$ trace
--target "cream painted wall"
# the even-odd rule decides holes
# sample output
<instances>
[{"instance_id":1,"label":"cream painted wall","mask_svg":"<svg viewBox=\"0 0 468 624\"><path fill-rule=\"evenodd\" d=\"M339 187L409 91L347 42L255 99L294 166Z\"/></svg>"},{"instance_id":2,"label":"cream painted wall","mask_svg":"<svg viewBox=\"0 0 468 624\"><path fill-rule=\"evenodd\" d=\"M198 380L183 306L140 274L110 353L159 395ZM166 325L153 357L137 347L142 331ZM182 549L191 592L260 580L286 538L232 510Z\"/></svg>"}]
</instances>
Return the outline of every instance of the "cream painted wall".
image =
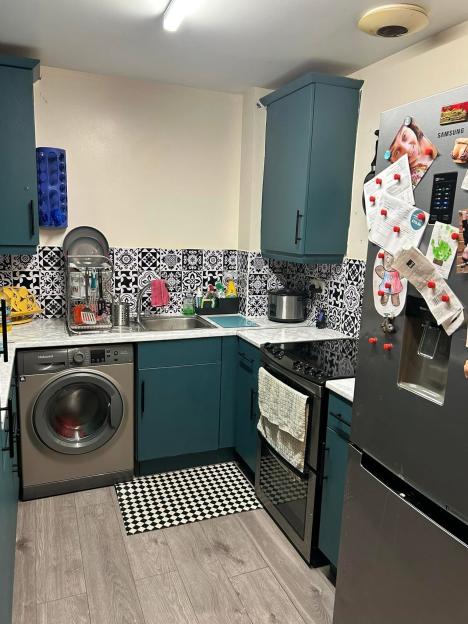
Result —
<instances>
[{"instance_id":1,"label":"cream painted wall","mask_svg":"<svg viewBox=\"0 0 468 624\"><path fill-rule=\"evenodd\" d=\"M138 247L149 246L173 248L237 248L238 237L242 112L242 96L240 95L42 67L42 78L35 86L36 142L38 146L57 146L67 149L69 209L69 226L91 225L103 230L112 246ZM65 232L41 230L41 244L61 244Z\"/></svg>"},{"instance_id":2,"label":"cream painted wall","mask_svg":"<svg viewBox=\"0 0 468 624\"><path fill-rule=\"evenodd\" d=\"M468 45L468 21L457 26L352 74L351 77L364 80L357 139L350 227L349 231L347 256L353 258L365 258L367 251L367 232L361 204L362 182L369 169L374 153L375 141L374 130L378 128L380 112L400 105L421 98L468 83L466 52Z\"/></svg>"}]
</instances>

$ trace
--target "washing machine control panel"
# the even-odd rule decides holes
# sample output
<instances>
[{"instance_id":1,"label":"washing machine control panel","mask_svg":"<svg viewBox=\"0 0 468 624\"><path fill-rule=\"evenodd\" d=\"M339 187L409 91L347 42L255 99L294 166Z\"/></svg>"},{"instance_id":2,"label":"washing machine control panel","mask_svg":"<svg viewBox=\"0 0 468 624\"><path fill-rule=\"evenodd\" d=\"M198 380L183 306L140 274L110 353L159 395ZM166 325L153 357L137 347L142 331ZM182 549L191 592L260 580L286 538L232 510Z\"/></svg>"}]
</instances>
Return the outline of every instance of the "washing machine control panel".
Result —
<instances>
[{"instance_id":1,"label":"washing machine control panel","mask_svg":"<svg viewBox=\"0 0 468 624\"><path fill-rule=\"evenodd\" d=\"M131 363L133 360L133 349L132 345L100 345L74 348L68 349L68 361L70 367L86 367L107 364L114 364Z\"/></svg>"}]
</instances>

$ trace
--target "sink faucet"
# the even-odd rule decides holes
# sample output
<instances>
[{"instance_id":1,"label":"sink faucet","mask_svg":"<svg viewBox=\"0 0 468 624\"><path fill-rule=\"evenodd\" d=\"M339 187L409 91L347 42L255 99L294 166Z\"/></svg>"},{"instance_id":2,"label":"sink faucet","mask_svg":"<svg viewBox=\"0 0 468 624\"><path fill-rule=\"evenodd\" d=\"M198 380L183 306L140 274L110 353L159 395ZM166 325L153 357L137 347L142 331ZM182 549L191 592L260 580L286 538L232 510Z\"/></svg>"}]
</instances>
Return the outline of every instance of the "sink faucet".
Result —
<instances>
[{"instance_id":1,"label":"sink faucet","mask_svg":"<svg viewBox=\"0 0 468 624\"><path fill-rule=\"evenodd\" d=\"M138 293L136 305L136 321L139 325L142 314L142 302L144 294L151 289L151 281L150 283L141 288L139 292Z\"/></svg>"}]
</instances>

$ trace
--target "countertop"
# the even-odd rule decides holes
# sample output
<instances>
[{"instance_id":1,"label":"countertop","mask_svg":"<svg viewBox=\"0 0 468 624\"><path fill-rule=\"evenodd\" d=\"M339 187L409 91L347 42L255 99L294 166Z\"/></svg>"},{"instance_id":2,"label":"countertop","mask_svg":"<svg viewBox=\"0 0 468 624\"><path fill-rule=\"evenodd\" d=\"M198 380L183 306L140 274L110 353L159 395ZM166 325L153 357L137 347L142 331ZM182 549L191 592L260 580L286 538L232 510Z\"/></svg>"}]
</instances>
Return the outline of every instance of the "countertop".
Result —
<instances>
[{"instance_id":1,"label":"countertop","mask_svg":"<svg viewBox=\"0 0 468 624\"><path fill-rule=\"evenodd\" d=\"M332 391L336 394L353 403L354 398L355 378L347 378L345 379L333 380L326 382L326 388Z\"/></svg>"},{"instance_id":2,"label":"countertop","mask_svg":"<svg viewBox=\"0 0 468 624\"><path fill-rule=\"evenodd\" d=\"M213 324L213 329L199 329L179 331L144 331L134 324L129 328L114 328L111 332L99 334L89 334L69 335L63 319L51 320L37 319L26 325L16 326L9 334L9 360L6 364L0 354L0 407L5 407L7 403L16 353L17 349L42 348L98 344L127 343L139 343L137 342L214 337L238 336L259 348L267 342L279 343L284 342L297 342L330 339L345 338L345 334L329 329L318 329L305 323L296 324L292 327L270 321L265 318L251 318L259 327L241 328L221 328ZM1 423L3 423L5 413L1 412Z\"/></svg>"}]
</instances>

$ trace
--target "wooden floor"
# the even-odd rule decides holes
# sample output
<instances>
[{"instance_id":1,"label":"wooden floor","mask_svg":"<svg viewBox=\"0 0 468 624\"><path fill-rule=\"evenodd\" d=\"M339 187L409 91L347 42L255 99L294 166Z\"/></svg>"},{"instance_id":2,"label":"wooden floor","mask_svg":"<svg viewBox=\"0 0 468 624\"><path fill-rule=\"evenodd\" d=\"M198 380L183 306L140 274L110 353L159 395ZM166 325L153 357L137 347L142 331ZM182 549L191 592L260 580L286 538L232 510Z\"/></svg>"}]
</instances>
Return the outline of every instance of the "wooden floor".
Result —
<instances>
[{"instance_id":1,"label":"wooden floor","mask_svg":"<svg viewBox=\"0 0 468 624\"><path fill-rule=\"evenodd\" d=\"M273 624L331 624L335 589L320 570L310 570L263 510L249 512L129 537L125 534L113 487L96 490L23 503L19 506L14 595L13 624Z\"/></svg>"}]
</instances>

